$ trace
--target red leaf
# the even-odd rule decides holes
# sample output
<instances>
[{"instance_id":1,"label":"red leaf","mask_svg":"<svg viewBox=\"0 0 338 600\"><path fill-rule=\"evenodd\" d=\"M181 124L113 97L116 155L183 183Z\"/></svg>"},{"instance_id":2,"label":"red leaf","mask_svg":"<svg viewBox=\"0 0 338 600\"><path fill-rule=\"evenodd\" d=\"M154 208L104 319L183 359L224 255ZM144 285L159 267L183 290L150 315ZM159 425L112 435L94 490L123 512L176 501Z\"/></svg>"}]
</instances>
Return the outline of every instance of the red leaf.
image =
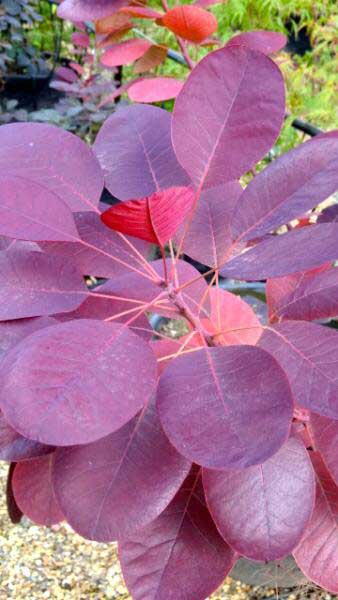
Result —
<instances>
[{"instance_id":1,"label":"red leaf","mask_svg":"<svg viewBox=\"0 0 338 600\"><path fill-rule=\"evenodd\" d=\"M101 63L107 67L111 67L130 64L142 56L150 48L152 44L146 40L138 39L133 39L122 42L111 47L104 52L101 58Z\"/></svg>"},{"instance_id":2,"label":"red leaf","mask_svg":"<svg viewBox=\"0 0 338 600\"><path fill-rule=\"evenodd\" d=\"M170 239L191 209L195 199L195 195L192 188L170 188L154 194L148 197L137 200L130 200L121 204L116 205L101 215L102 221L110 228L135 237L141 239L163 246Z\"/></svg>"},{"instance_id":3,"label":"red leaf","mask_svg":"<svg viewBox=\"0 0 338 600\"><path fill-rule=\"evenodd\" d=\"M209 292L209 296L211 305L210 319L213 330L213 339L215 343L222 345L227 345L246 344L255 345L263 332L263 328L251 307L246 302L236 295L216 287L212 287Z\"/></svg>"},{"instance_id":4,"label":"red leaf","mask_svg":"<svg viewBox=\"0 0 338 600\"><path fill-rule=\"evenodd\" d=\"M170 10L161 18L161 23L175 34L184 39L195 43L199 43L215 32L218 26L217 20L214 15L197 6L191 5L181 5Z\"/></svg>"},{"instance_id":5,"label":"red leaf","mask_svg":"<svg viewBox=\"0 0 338 600\"><path fill-rule=\"evenodd\" d=\"M315 499L315 476L307 451L301 441L291 437L277 453L262 464L239 470L227 471L203 470L203 481L208 505L218 529L222 536L239 554L258 561L268 561L282 558L292 551L299 542L311 517Z\"/></svg>"},{"instance_id":6,"label":"red leaf","mask_svg":"<svg viewBox=\"0 0 338 600\"><path fill-rule=\"evenodd\" d=\"M194 600L205 600L222 582L232 567L235 560L234 554L218 533L206 505L199 471L194 468L169 506L155 521L131 535L120 543L119 551L124 577L134 600L163 600L184 598Z\"/></svg>"},{"instance_id":7,"label":"red leaf","mask_svg":"<svg viewBox=\"0 0 338 600\"><path fill-rule=\"evenodd\" d=\"M338 486L338 456L337 452L338 444L338 421L312 413L310 419L310 428L315 445L315 449L319 451L326 466L331 476Z\"/></svg>"},{"instance_id":8,"label":"red leaf","mask_svg":"<svg viewBox=\"0 0 338 600\"><path fill-rule=\"evenodd\" d=\"M283 34L271 31L258 30L256 31L251 31L243 32L233 37L227 42L226 47L231 47L235 45L242 45L252 49L253 50L257 50L267 55L278 52L280 50L287 44L287 37Z\"/></svg>"},{"instance_id":9,"label":"red leaf","mask_svg":"<svg viewBox=\"0 0 338 600\"><path fill-rule=\"evenodd\" d=\"M164 101L177 97L183 86L183 82L174 78L166 77L156 77L154 78L150 78L137 81L128 88L128 94L131 100L135 102L141 102L148 103Z\"/></svg>"},{"instance_id":10,"label":"red leaf","mask_svg":"<svg viewBox=\"0 0 338 600\"><path fill-rule=\"evenodd\" d=\"M164 15L150 8L141 6L128 6L120 9L119 13L123 13L133 17L145 19L156 19L160 18Z\"/></svg>"},{"instance_id":11,"label":"red leaf","mask_svg":"<svg viewBox=\"0 0 338 600\"><path fill-rule=\"evenodd\" d=\"M60 522L64 519L63 515L55 497L51 479L51 470L52 456L48 455L20 463L15 466L12 484L15 499L22 512L34 522L40 525L50 526Z\"/></svg>"}]
</instances>

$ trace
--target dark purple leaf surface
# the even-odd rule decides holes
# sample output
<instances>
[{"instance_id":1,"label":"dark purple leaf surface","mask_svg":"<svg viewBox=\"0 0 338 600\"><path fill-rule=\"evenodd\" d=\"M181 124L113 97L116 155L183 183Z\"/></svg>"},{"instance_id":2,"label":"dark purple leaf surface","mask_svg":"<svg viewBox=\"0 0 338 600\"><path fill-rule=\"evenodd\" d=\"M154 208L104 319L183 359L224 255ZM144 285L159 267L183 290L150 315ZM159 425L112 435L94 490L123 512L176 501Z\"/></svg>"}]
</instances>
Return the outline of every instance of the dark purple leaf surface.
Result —
<instances>
[{"instance_id":1,"label":"dark purple leaf surface","mask_svg":"<svg viewBox=\"0 0 338 600\"><path fill-rule=\"evenodd\" d=\"M167 509L152 523L120 543L119 550L123 573L125 580L134 600L177 600L181 598L188 600L203 600L220 585L232 567L235 560L234 554L218 533L206 506L199 471L194 468Z\"/></svg>"},{"instance_id":2,"label":"dark purple leaf surface","mask_svg":"<svg viewBox=\"0 0 338 600\"><path fill-rule=\"evenodd\" d=\"M7 510L10 521L14 524L18 524L22 520L23 514L17 504L14 496L12 483L13 479L14 470L17 463L12 462L9 466L6 487L6 498Z\"/></svg>"},{"instance_id":3,"label":"dark purple leaf surface","mask_svg":"<svg viewBox=\"0 0 338 600\"><path fill-rule=\"evenodd\" d=\"M257 280L283 276L287 274L303 271L322 265L327 262L336 260L338 256L338 223L315 225L292 231L283 235L273 236L259 243L251 249L232 259L221 269L221 274L226 277L250 280Z\"/></svg>"},{"instance_id":4,"label":"dark purple leaf surface","mask_svg":"<svg viewBox=\"0 0 338 600\"><path fill-rule=\"evenodd\" d=\"M34 333L7 353L0 365L0 379L1 383L0 402L4 415L12 427L24 436L42 443L61 446L90 443L120 428L142 408L154 391L157 375L157 363L149 345L122 325L91 320L78 320L52 326Z\"/></svg>"},{"instance_id":5,"label":"dark purple leaf surface","mask_svg":"<svg viewBox=\"0 0 338 600\"><path fill-rule=\"evenodd\" d=\"M255 560L264 561L280 559L292 551L299 542L310 519L315 501L315 479L312 465L307 452L302 442L291 437L276 454L262 464L236 471L203 470L203 481L207 502L214 520L221 535L239 554Z\"/></svg>"},{"instance_id":6,"label":"dark purple leaf surface","mask_svg":"<svg viewBox=\"0 0 338 600\"><path fill-rule=\"evenodd\" d=\"M117 276L130 271L129 267L144 270L141 259L137 254L138 251L142 256L147 257L151 248L147 242L126 236L127 242L123 240L121 235L108 229L100 220L99 216L95 213L83 212L73 214L78 231L74 243L46 243L40 244L44 251L59 255L72 260L83 275L93 275L99 277L110 277ZM130 242L136 248L136 252L130 248Z\"/></svg>"},{"instance_id":7,"label":"dark purple leaf surface","mask_svg":"<svg viewBox=\"0 0 338 600\"><path fill-rule=\"evenodd\" d=\"M14 346L27 336L38 330L52 325L56 323L55 319L50 317L37 317L39 318L34 318L14 320L0 323L0 358Z\"/></svg>"},{"instance_id":8,"label":"dark purple leaf surface","mask_svg":"<svg viewBox=\"0 0 338 600\"><path fill-rule=\"evenodd\" d=\"M54 241L71 241L77 232L72 214L68 206L53 192L38 183L22 177L0 175L0 233L9 237L35 241L45 240Z\"/></svg>"},{"instance_id":9,"label":"dark purple leaf surface","mask_svg":"<svg viewBox=\"0 0 338 600\"><path fill-rule=\"evenodd\" d=\"M103 187L103 176L98 162L92 150L78 137L62 129L49 124L33 123L15 123L1 126L0 131L0 173L17 175L38 183L57 195L74 211L92 211L97 209Z\"/></svg>"},{"instance_id":10,"label":"dark purple leaf surface","mask_svg":"<svg viewBox=\"0 0 338 600\"><path fill-rule=\"evenodd\" d=\"M13 477L13 490L15 499L21 511L35 523L42 525L49 526L61 522L64 518L56 499L52 485L51 476L52 456L48 455L28 461L16 464Z\"/></svg>"},{"instance_id":11,"label":"dark purple leaf surface","mask_svg":"<svg viewBox=\"0 0 338 600\"><path fill-rule=\"evenodd\" d=\"M101 129L97 137L93 148L99 160L105 176L105 185L112 194L121 200L128 200L132 198L140 198L169 187L189 185L189 178L177 161L173 150L170 131L171 123L171 115L166 111L157 107L142 105L122 108L109 117Z\"/></svg>"},{"instance_id":12,"label":"dark purple leaf surface","mask_svg":"<svg viewBox=\"0 0 338 600\"><path fill-rule=\"evenodd\" d=\"M226 46L229 47L238 45L242 45L252 49L252 50L256 50L268 55L279 51L286 45L287 39L285 35L277 32L261 30L257 30L255 31L251 31L243 32L233 37L227 42Z\"/></svg>"},{"instance_id":13,"label":"dark purple leaf surface","mask_svg":"<svg viewBox=\"0 0 338 600\"><path fill-rule=\"evenodd\" d=\"M63 259L45 254L41 252L28 251L23 253L19 251L0 252L0 319L4 321L29 317L49 315L54 313L71 311L78 307L86 298L88 292L81 273L71 264Z\"/></svg>"},{"instance_id":14,"label":"dark purple leaf surface","mask_svg":"<svg viewBox=\"0 0 338 600\"><path fill-rule=\"evenodd\" d=\"M282 319L304 320L309 321L319 319L331 318L338 315L338 268L325 268L325 270L316 270L294 275L268 280L266 290L270 316L271 320Z\"/></svg>"},{"instance_id":15,"label":"dark purple leaf surface","mask_svg":"<svg viewBox=\"0 0 338 600\"><path fill-rule=\"evenodd\" d=\"M184 242L182 247L182 251L193 259L211 267L216 267L224 264L228 249L231 247L232 239L230 224L233 212L240 196L243 190L239 183L234 181L207 190L202 193L194 210L191 222L188 217L189 226L185 234L186 228L184 224L175 238L178 244L184 234Z\"/></svg>"},{"instance_id":16,"label":"dark purple leaf surface","mask_svg":"<svg viewBox=\"0 0 338 600\"><path fill-rule=\"evenodd\" d=\"M338 220L338 204L333 204L335 205L330 206L322 211L322 212L319 216L317 222L322 223L333 222L337 222Z\"/></svg>"},{"instance_id":17,"label":"dark purple leaf surface","mask_svg":"<svg viewBox=\"0 0 338 600\"><path fill-rule=\"evenodd\" d=\"M327 417L338 419L338 374L337 370L338 352L338 334L336 330L303 321L288 321L265 330L258 343L263 348L273 355L287 374L295 400L300 406Z\"/></svg>"},{"instance_id":18,"label":"dark purple leaf surface","mask_svg":"<svg viewBox=\"0 0 338 600\"><path fill-rule=\"evenodd\" d=\"M312 209L329 196L338 188L338 131L337 136L327 135L322 135L302 144L278 158L257 175L253 179L246 188L236 207L232 221L232 230L234 238L246 241L260 237Z\"/></svg>"},{"instance_id":19,"label":"dark purple leaf surface","mask_svg":"<svg viewBox=\"0 0 338 600\"><path fill-rule=\"evenodd\" d=\"M277 452L288 436L292 415L292 398L290 388L283 371L269 354L253 346L228 346L230 347L204 348L190 354L176 358L167 367L160 378L157 401L160 418L165 431L173 445L187 458L206 467L222 469L233 468L244 468L264 461Z\"/></svg>"},{"instance_id":20,"label":"dark purple leaf surface","mask_svg":"<svg viewBox=\"0 0 338 600\"><path fill-rule=\"evenodd\" d=\"M91 20L95 20L103 18L112 14L128 3L126 0L95 0L93 3L93 0L63 0L58 9L58 15L59 17L73 21Z\"/></svg>"},{"instance_id":21,"label":"dark purple leaf surface","mask_svg":"<svg viewBox=\"0 0 338 600\"><path fill-rule=\"evenodd\" d=\"M73 528L85 538L103 542L107 542L121 538L146 525L160 515L172 499L190 471L190 462L183 458L170 444L161 427L154 404L152 403L122 428L99 441L87 445L61 449L56 452L53 471L53 480L58 500L67 520Z\"/></svg>"},{"instance_id":22,"label":"dark purple leaf surface","mask_svg":"<svg viewBox=\"0 0 338 600\"><path fill-rule=\"evenodd\" d=\"M285 106L283 79L277 66L267 57L260 53L240 46L221 49L210 54L200 61L188 78L176 101L173 115L172 130L174 147L178 160L188 173L196 187L212 187L236 179L252 167L271 148L279 133L284 116Z\"/></svg>"},{"instance_id":23,"label":"dark purple leaf surface","mask_svg":"<svg viewBox=\"0 0 338 600\"><path fill-rule=\"evenodd\" d=\"M49 446L41 444L32 440L25 438L15 431L7 422L1 412L0 415L0 460L9 461L14 461L16 462L41 456L52 452L53 448Z\"/></svg>"},{"instance_id":24,"label":"dark purple leaf surface","mask_svg":"<svg viewBox=\"0 0 338 600\"><path fill-rule=\"evenodd\" d=\"M338 489L317 453L312 453L313 462L317 476L317 493L316 502L312 517L301 542L293 553L298 565L306 576L316 584L334 594L338 593Z\"/></svg>"},{"instance_id":25,"label":"dark purple leaf surface","mask_svg":"<svg viewBox=\"0 0 338 600\"><path fill-rule=\"evenodd\" d=\"M338 455L337 451L338 445L338 421L312 413L310 420L310 427L311 435L314 441L315 449L318 450L331 476L338 486Z\"/></svg>"}]
</instances>

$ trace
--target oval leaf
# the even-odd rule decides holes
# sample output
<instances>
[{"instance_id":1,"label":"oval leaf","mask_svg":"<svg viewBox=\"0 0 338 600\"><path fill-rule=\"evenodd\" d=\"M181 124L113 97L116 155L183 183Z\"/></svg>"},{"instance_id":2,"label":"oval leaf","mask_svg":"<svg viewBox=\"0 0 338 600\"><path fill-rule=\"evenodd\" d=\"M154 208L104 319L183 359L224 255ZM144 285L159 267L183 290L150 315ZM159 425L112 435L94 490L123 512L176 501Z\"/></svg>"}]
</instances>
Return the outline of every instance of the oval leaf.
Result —
<instances>
[{"instance_id":1,"label":"oval leaf","mask_svg":"<svg viewBox=\"0 0 338 600\"><path fill-rule=\"evenodd\" d=\"M163 432L153 403L116 432L92 444L58 450L55 456L53 472L53 480L58 500L67 520L75 531L86 538L102 542L108 542L123 537L153 521L166 507L172 499L188 474L191 466L170 444Z\"/></svg>"},{"instance_id":2,"label":"oval leaf","mask_svg":"<svg viewBox=\"0 0 338 600\"><path fill-rule=\"evenodd\" d=\"M140 39L131 39L112 46L104 52L101 58L101 63L107 67L112 67L130 64L139 58L151 47L151 43L146 40Z\"/></svg>"},{"instance_id":3,"label":"oval leaf","mask_svg":"<svg viewBox=\"0 0 338 600\"><path fill-rule=\"evenodd\" d=\"M176 35L186 40L196 43L200 43L215 32L218 26L217 20L215 16L202 8L192 5L183 5L181 6L177 6L167 12L161 19L161 23Z\"/></svg>"},{"instance_id":4,"label":"oval leaf","mask_svg":"<svg viewBox=\"0 0 338 600\"><path fill-rule=\"evenodd\" d=\"M156 360L148 344L122 325L91 320L78 320L49 327L35 333L7 353L1 364L0 374L1 382L0 403L6 419L17 431L26 437L48 444L62 446L90 443L120 428L139 411L153 393L157 375Z\"/></svg>"},{"instance_id":5,"label":"oval leaf","mask_svg":"<svg viewBox=\"0 0 338 600\"><path fill-rule=\"evenodd\" d=\"M278 52L280 50L287 44L287 37L283 34L277 32L261 30L256 30L252 31L243 32L233 37L227 42L226 46L231 47L235 45L241 45L261 52L267 55Z\"/></svg>"},{"instance_id":6,"label":"oval leaf","mask_svg":"<svg viewBox=\"0 0 338 600\"><path fill-rule=\"evenodd\" d=\"M276 454L262 464L238 471L227 471L203 470L203 480L207 503L217 527L222 536L239 554L258 561L266 561L280 559L293 550L299 542L311 517L315 498L315 479L312 465L307 452L302 442L291 437Z\"/></svg>"},{"instance_id":7,"label":"oval leaf","mask_svg":"<svg viewBox=\"0 0 338 600\"><path fill-rule=\"evenodd\" d=\"M298 565L305 575L313 582L334 594L338 593L338 488L334 483L317 453L311 453L317 477L317 494L315 506L312 517L301 542L293 554Z\"/></svg>"},{"instance_id":8,"label":"oval leaf","mask_svg":"<svg viewBox=\"0 0 338 600\"><path fill-rule=\"evenodd\" d=\"M92 21L106 17L119 10L119 8L127 4L128 0L95 0L95 2L92 0L63 0L57 11L58 16L64 19L68 19L76 22L86 20Z\"/></svg>"},{"instance_id":9,"label":"oval leaf","mask_svg":"<svg viewBox=\"0 0 338 600\"><path fill-rule=\"evenodd\" d=\"M95 141L94 148L104 172L106 186L111 193L121 200L148 196L155 192L171 187L188 185L189 179L178 163L172 147L171 136L171 115L166 111L157 107L147 106L132 106L119 110L109 117L101 129Z\"/></svg>"},{"instance_id":10,"label":"oval leaf","mask_svg":"<svg viewBox=\"0 0 338 600\"><path fill-rule=\"evenodd\" d=\"M236 179L251 168L270 149L278 135L284 118L285 107L283 78L278 68L267 56L243 47L229 47L213 52L200 61L189 77L175 103L172 126L174 147L178 160L186 170L197 187L209 188Z\"/></svg>"},{"instance_id":11,"label":"oval leaf","mask_svg":"<svg viewBox=\"0 0 338 600\"><path fill-rule=\"evenodd\" d=\"M61 198L73 211L87 211L97 210L103 187L103 178L99 163L92 151L80 138L62 129L49 124L35 123L15 123L4 125L0 128L0 169L8 175L12 174L17 175L38 183Z\"/></svg>"},{"instance_id":12,"label":"oval leaf","mask_svg":"<svg viewBox=\"0 0 338 600\"><path fill-rule=\"evenodd\" d=\"M338 419L338 376L336 366L338 358L338 334L335 330L311 323L298 321L291 321L269 327L265 330L259 341L259 345L273 355L287 374L296 402L301 406L319 414L334 419Z\"/></svg>"},{"instance_id":13,"label":"oval leaf","mask_svg":"<svg viewBox=\"0 0 338 600\"><path fill-rule=\"evenodd\" d=\"M0 460L16 462L41 456L52 452L54 448L25 438L15 431L7 422L2 414L0 412Z\"/></svg>"},{"instance_id":14,"label":"oval leaf","mask_svg":"<svg viewBox=\"0 0 338 600\"><path fill-rule=\"evenodd\" d=\"M42 525L49 526L61 522L64 518L55 497L51 479L51 474L52 456L45 456L15 465L12 484L15 499L21 511L35 523Z\"/></svg>"},{"instance_id":15,"label":"oval leaf","mask_svg":"<svg viewBox=\"0 0 338 600\"><path fill-rule=\"evenodd\" d=\"M244 344L255 345L263 332L260 322L249 304L234 294L220 288L212 287L209 291L209 297L211 306L210 317L214 343L222 345L229 345Z\"/></svg>"},{"instance_id":16,"label":"oval leaf","mask_svg":"<svg viewBox=\"0 0 338 600\"><path fill-rule=\"evenodd\" d=\"M161 64L166 59L168 51L166 47L158 45L152 45L142 57L135 62L134 68L134 72L138 74L148 71L152 69Z\"/></svg>"},{"instance_id":17,"label":"oval leaf","mask_svg":"<svg viewBox=\"0 0 338 600\"><path fill-rule=\"evenodd\" d=\"M0 234L14 238L19 238L23 240L38 241L44 240L53 241L71 241L77 233L73 217L69 208L58 196L41 185L23 177L1 175L0 180Z\"/></svg>"},{"instance_id":18,"label":"oval leaf","mask_svg":"<svg viewBox=\"0 0 338 600\"><path fill-rule=\"evenodd\" d=\"M171 597L176 599L181 598L203 600L220 585L232 567L235 560L234 554L218 533L206 506L199 471L194 468L169 506L155 521L120 543L119 552L124 577L134 600L167 600Z\"/></svg>"},{"instance_id":19,"label":"oval leaf","mask_svg":"<svg viewBox=\"0 0 338 600\"><path fill-rule=\"evenodd\" d=\"M137 200L130 200L112 207L101 215L101 219L105 225L112 229L120 232L152 243L156 243L162 246L170 239L193 207L195 199L195 192L190 188L184 188L170 188L154 194L148 197Z\"/></svg>"},{"instance_id":20,"label":"oval leaf","mask_svg":"<svg viewBox=\"0 0 338 600\"><path fill-rule=\"evenodd\" d=\"M251 346L231 346L233 347L205 348L173 360L163 373L160 379L158 391L158 410L163 427L170 440L181 453L192 461L207 467L221 469L231 468L238 469L261 463L277 452L288 436L292 415L292 398L290 388L283 371L269 354Z\"/></svg>"},{"instance_id":21,"label":"oval leaf","mask_svg":"<svg viewBox=\"0 0 338 600\"><path fill-rule=\"evenodd\" d=\"M316 450L318 450L331 476L338 486L338 457L337 453L338 443L338 420L333 420L326 417L320 416L313 413L310 419L310 427Z\"/></svg>"},{"instance_id":22,"label":"oval leaf","mask_svg":"<svg viewBox=\"0 0 338 600\"><path fill-rule=\"evenodd\" d=\"M155 77L153 78L143 79L136 82L129 86L127 93L128 93L130 99L135 102L146 103L159 102L171 99L177 97L183 86L183 82L174 78L168 77Z\"/></svg>"}]
</instances>

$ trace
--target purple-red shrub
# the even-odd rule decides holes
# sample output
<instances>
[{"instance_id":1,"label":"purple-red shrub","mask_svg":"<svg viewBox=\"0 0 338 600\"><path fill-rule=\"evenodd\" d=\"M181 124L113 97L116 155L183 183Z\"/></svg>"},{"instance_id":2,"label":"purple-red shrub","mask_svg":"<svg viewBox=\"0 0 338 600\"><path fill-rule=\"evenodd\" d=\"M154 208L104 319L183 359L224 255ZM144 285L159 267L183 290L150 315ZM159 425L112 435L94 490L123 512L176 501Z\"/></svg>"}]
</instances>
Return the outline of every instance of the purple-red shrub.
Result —
<instances>
[{"instance_id":1,"label":"purple-red shrub","mask_svg":"<svg viewBox=\"0 0 338 600\"><path fill-rule=\"evenodd\" d=\"M268 152L278 136L285 112L283 79L276 65L263 53L235 43L208 55L192 72L177 99L172 117L159 108L142 105L120 109L106 121L92 149L74 136L49 125L15 124L0 128L1 339L0 386L0 457L12 463L8 486L8 507L15 522L22 512L41 525L64 519L85 538L105 542L119 540L122 571L135 600L203 600L220 584L241 556L260 561L280 560L292 553L306 577L333 593L338 593L338 374L338 332L321 323L338 315L338 227L335 210L328 210L316 221L314 212L304 228L294 225L335 191L337 186L338 132L321 135L273 161L243 189L238 179ZM246 301L217 286L220 276L252 281L267 280L268 323L260 321ZM153 313L183 321L182 336L175 340L153 331L148 317ZM99 203L104 184L121 202L109 208ZM181 258L184 254L209 266L208 279ZM156 259L150 242L156 243L163 258ZM94 289L93 278L104 278Z\"/></svg>"}]
</instances>

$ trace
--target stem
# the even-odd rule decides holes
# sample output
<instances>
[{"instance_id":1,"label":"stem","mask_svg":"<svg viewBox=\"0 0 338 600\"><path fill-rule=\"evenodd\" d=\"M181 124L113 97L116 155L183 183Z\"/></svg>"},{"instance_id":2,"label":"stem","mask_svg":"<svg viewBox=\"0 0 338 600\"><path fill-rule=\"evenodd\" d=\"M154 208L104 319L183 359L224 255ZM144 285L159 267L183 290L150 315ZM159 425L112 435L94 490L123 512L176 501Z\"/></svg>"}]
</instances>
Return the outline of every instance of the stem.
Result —
<instances>
[{"instance_id":1,"label":"stem","mask_svg":"<svg viewBox=\"0 0 338 600\"><path fill-rule=\"evenodd\" d=\"M182 54L184 58L189 69L191 70L195 67L195 63L192 60L187 49L187 48L186 44L184 40L178 36L175 36L178 44L182 52Z\"/></svg>"},{"instance_id":2,"label":"stem","mask_svg":"<svg viewBox=\"0 0 338 600\"><path fill-rule=\"evenodd\" d=\"M149 274L158 278L158 275L154 269L150 264L137 249L127 238L125 235L119 232L116 232L119 236L128 246L140 260L140 263L148 270Z\"/></svg>"},{"instance_id":3,"label":"stem","mask_svg":"<svg viewBox=\"0 0 338 600\"><path fill-rule=\"evenodd\" d=\"M168 277L168 273L166 261L165 251L163 246L161 244L160 249L162 257L165 281L166 285L168 285L169 281Z\"/></svg>"},{"instance_id":4,"label":"stem","mask_svg":"<svg viewBox=\"0 0 338 600\"><path fill-rule=\"evenodd\" d=\"M174 358L177 356L177 352L176 354L173 354L162 357L156 360L159 362L161 362L168 359ZM194 348L187 350L184 351L180 354L187 354L193 352L195 352L201 349L200 347L196 347L198 348Z\"/></svg>"},{"instance_id":5,"label":"stem","mask_svg":"<svg viewBox=\"0 0 338 600\"><path fill-rule=\"evenodd\" d=\"M202 278L204 278L209 275L213 273L214 273L215 269L213 268L204 273L205 274L200 274L196 277L181 285L177 288L176 289L177 292L182 290L194 283Z\"/></svg>"}]
</instances>

